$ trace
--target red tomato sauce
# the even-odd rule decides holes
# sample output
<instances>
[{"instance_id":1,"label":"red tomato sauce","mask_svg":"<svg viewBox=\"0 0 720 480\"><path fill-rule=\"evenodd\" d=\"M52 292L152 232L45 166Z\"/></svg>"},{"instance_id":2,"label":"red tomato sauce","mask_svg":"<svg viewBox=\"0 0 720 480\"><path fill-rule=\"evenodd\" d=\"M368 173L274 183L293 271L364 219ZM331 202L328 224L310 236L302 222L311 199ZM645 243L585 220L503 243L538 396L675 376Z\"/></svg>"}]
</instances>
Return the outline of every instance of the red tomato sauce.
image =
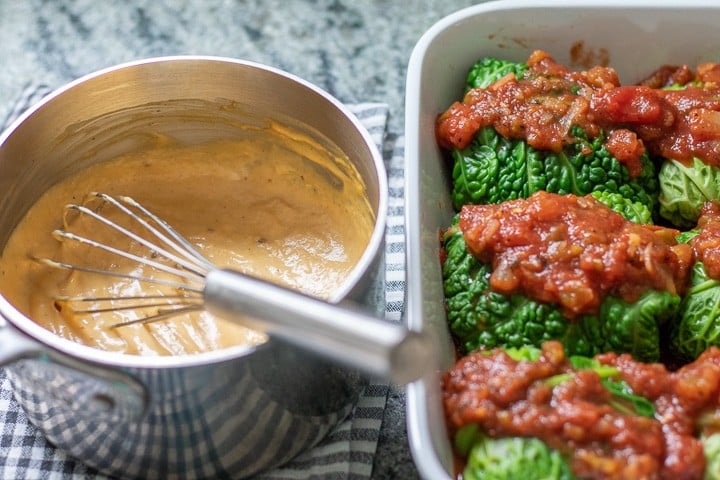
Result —
<instances>
[{"instance_id":1,"label":"red tomato sauce","mask_svg":"<svg viewBox=\"0 0 720 480\"><path fill-rule=\"evenodd\" d=\"M615 70L609 67L597 66L584 71L572 71L554 61L546 52L538 50L532 53L527 62L530 71L520 78L510 74L486 88L469 90L462 102L456 102L437 118L436 133L439 144L446 148L466 148L480 128L492 125L503 137L522 139L538 150L558 151L572 140L569 132L573 125L580 126L590 138L596 138L603 130L612 141L607 142L607 149L630 169L631 176L640 173L640 156L646 151L651 154L689 163L695 156L712 165L720 166L720 68L715 63L700 64L694 73L686 66L677 67L663 66L638 85L621 85ZM688 86L682 90L663 90L659 88L672 84Z\"/></svg>"},{"instance_id":2,"label":"red tomato sauce","mask_svg":"<svg viewBox=\"0 0 720 480\"><path fill-rule=\"evenodd\" d=\"M469 251L480 260L492 264L490 288L505 294L520 292L538 301L558 304L568 318L597 311L604 297L611 294L632 302L649 289L679 293L683 290L692 258L691 246L676 243L677 230L655 226L641 225L629 221L590 196L560 195L539 191L528 198L508 201L500 204L463 206L459 224Z\"/></svg>"},{"instance_id":3,"label":"red tomato sauce","mask_svg":"<svg viewBox=\"0 0 720 480\"><path fill-rule=\"evenodd\" d=\"M698 222L697 227L701 232L689 242L695 254L696 260L703 263L708 276L711 278L720 280L720 203L716 202L708 202L703 205Z\"/></svg>"},{"instance_id":4,"label":"red tomato sauce","mask_svg":"<svg viewBox=\"0 0 720 480\"><path fill-rule=\"evenodd\" d=\"M478 424L489 437L521 436L538 438L568 457L574 473L581 478L596 479L703 479L706 463L702 445L697 435L714 433L703 428L708 416L716 415L717 400L720 393L720 349L712 347L693 362L674 372L669 371L661 364L645 364L635 361L628 355L609 353L595 356L599 363L616 367L619 375L632 389L634 394L644 397L653 403L656 415L652 418L617 409L610 402L612 395L601 382L599 375L591 370L574 370L566 358L560 342L545 342L539 362L515 361L500 349L489 352L477 351L461 359L442 377L445 415L452 434L467 424ZM546 381L549 377L570 373L569 379L555 386Z\"/></svg>"}]
</instances>

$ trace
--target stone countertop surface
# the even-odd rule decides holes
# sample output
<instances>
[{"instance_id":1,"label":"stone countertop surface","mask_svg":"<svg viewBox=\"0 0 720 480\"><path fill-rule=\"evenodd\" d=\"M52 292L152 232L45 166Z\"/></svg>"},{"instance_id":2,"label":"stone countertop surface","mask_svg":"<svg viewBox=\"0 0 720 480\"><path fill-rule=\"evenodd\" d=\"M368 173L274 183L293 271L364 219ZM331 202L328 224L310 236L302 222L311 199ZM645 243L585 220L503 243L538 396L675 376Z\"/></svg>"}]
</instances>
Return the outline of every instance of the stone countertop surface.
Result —
<instances>
[{"instance_id":1,"label":"stone countertop surface","mask_svg":"<svg viewBox=\"0 0 720 480\"><path fill-rule=\"evenodd\" d=\"M344 102L385 102L390 108L388 134L403 135L405 77L408 60L415 44L427 28L446 15L476 2L468 0L269 0L259 1L203 0L135 0L131 1L61 0L0 0L0 119L5 118L13 102L27 84L38 81L54 89L80 76L111 65L147 57L182 54L216 55L251 60L276 67L299 76L321 87ZM373 468L373 479L417 478L407 443L403 388L393 387L390 392Z\"/></svg>"},{"instance_id":2,"label":"stone countertop surface","mask_svg":"<svg viewBox=\"0 0 720 480\"><path fill-rule=\"evenodd\" d=\"M276 67L299 76L319 86L344 102L383 102L390 105L390 130L401 134L404 114L403 106L406 68L412 49L425 30L446 15L480 1L462 0L130 0L125 1L103 0L0 0L0 119L4 117L10 105L28 82L39 81L53 88L93 71L120 63L155 56L190 54L224 56L254 61Z\"/></svg>"}]
</instances>

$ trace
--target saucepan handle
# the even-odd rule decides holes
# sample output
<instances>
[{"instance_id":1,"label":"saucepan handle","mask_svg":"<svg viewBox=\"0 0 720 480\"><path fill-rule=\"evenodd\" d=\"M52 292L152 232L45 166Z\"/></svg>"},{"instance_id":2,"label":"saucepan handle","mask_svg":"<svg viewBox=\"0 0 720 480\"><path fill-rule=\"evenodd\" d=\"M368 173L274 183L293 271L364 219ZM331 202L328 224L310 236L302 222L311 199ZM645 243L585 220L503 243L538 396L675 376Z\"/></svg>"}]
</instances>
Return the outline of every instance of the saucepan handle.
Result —
<instances>
[{"instance_id":1,"label":"saucepan handle","mask_svg":"<svg viewBox=\"0 0 720 480\"><path fill-rule=\"evenodd\" d=\"M143 383L129 373L116 368L87 362L48 347L36 341L24 334L0 317L0 367L7 367L18 374L12 374L27 392L54 396L53 401L60 401L69 409L88 415L98 414L120 416L125 420L132 421L139 419L146 413L149 402L149 395ZM72 395L67 393L74 390L78 392Z\"/></svg>"},{"instance_id":2,"label":"saucepan handle","mask_svg":"<svg viewBox=\"0 0 720 480\"><path fill-rule=\"evenodd\" d=\"M346 304L342 305L332 304L262 280L228 270L214 270L207 275L204 293L206 306L209 310L330 359L363 370L369 374L386 378L400 384L408 383L437 368L434 340L424 334L382 321Z\"/></svg>"}]
</instances>

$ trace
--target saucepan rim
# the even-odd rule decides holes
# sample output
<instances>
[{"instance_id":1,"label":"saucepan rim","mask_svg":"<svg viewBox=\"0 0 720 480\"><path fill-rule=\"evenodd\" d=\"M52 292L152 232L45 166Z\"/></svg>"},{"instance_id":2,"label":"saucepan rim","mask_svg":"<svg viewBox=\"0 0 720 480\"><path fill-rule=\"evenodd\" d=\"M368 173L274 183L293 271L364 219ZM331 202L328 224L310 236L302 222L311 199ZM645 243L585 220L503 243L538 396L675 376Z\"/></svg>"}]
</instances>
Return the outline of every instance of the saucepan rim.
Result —
<instances>
[{"instance_id":1,"label":"saucepan rim","mask_svg":"<svg viewBox=\"0 0 720 480\"><path fill-rule=\"evenodd\" d=\"M359 135L371 156L377 183L377 208L374 229L362 255L339 289L334 292L329 301L337 302L346 298L371 270L378 255L382 254L381 250L384 240L388 201L387 174L382 156L366 128L350 110L336 98L321 88L295 75L274 67L256 62L228 57L203 55L175 55L148 58L117 64L82 76L54 90L19 116L13 123L0 134L0 149L20 126L30 119L36 112L68 92L94 79L120 70L169 62L218 62L237 65L243 68L257 69L281 77L319 96L323 101L328 103L343 117L350 122L355 133ZM97 364L119 367L146 369L188 367L211 364L247 355L268 344L254 346L240 345L198 354L177 356L143 356L104 351L77 343L58 336L36 323L13 306L4 296L0 293L0 328L3 318L17 330L46 346L77 358Z\"/></svg>"}]
</instances>

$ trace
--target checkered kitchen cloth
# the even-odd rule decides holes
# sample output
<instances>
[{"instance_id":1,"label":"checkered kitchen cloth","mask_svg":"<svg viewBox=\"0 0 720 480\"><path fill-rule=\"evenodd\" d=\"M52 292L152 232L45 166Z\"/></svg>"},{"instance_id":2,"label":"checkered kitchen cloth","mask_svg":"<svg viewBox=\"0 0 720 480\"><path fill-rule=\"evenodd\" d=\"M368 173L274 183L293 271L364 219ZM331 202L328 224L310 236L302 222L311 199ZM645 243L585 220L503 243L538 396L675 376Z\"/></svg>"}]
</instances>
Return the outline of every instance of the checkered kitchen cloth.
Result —
<instances>
[{"instance_id":1,"label":"checkered kitchen cloth","mask_svg":"<svg viewBox=\"0 0 720 480\"><path fill-rule=\"evenodd\" d=\"M283 467L260 476L263 480L305 479L320 478L361 479L370 477L388 392L387 384L373 383L368 386L352 414L332 431L320 444ZM29 421L13 396L12 389L4 371L0 368L0 479L69 479L102 479L107 478L53 447ZM388 105L377 103L364 103L348 106L369 131L376 144L381 148L387 167L390 193L388 219L386 234L386 307L385 318L393 322L400 322L404 301L405 263L404 255L403 156L401 140L386 133ZM24 111L51 91L47 86L32 86L27 87L1 125L3 130Z\"/></svg>"}]
</instances>

